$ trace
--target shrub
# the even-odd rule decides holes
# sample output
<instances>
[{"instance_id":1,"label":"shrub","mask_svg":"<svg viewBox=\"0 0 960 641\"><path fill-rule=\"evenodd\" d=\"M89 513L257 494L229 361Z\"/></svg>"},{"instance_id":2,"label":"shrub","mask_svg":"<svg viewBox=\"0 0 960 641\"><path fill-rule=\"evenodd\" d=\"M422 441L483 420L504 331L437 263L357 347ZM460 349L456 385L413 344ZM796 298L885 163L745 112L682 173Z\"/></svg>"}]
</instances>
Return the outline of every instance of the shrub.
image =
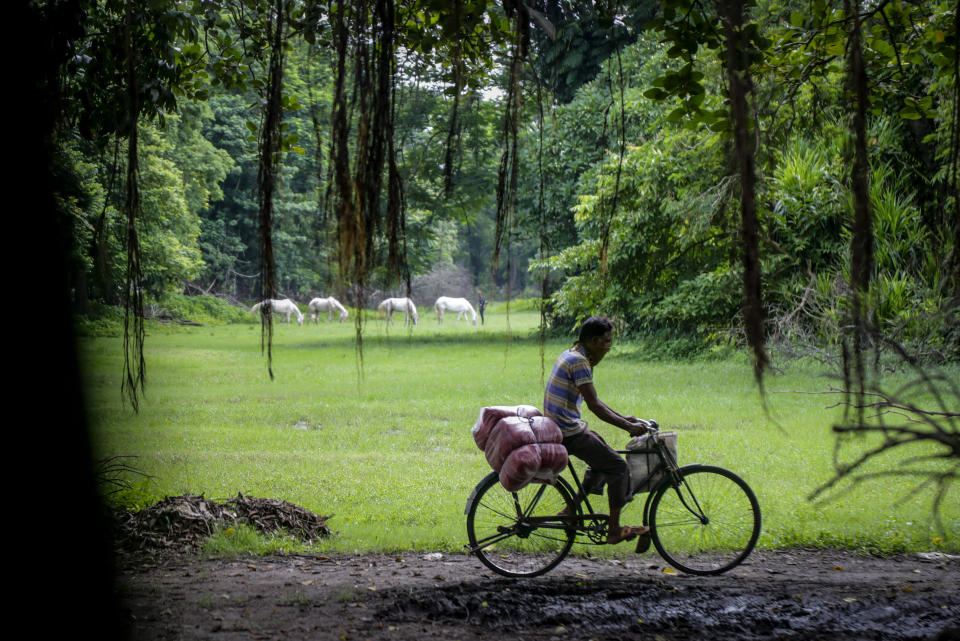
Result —
<instances>
[{"instance_id":1,"label":"shrub","mask_svg":"<svg viewBox=\"0 0 960 641\"><path fill-rule=\"evenodd\" d=\"M201 295L191 296L180 294L168 294L161 300L150 304L152 313L148 312L148 316L179 321L189 321L206 324L252 323L258 321L258 316L248 313L249 309L231 303L218 297L210 295Z\"/></svg>"}]
</instances>

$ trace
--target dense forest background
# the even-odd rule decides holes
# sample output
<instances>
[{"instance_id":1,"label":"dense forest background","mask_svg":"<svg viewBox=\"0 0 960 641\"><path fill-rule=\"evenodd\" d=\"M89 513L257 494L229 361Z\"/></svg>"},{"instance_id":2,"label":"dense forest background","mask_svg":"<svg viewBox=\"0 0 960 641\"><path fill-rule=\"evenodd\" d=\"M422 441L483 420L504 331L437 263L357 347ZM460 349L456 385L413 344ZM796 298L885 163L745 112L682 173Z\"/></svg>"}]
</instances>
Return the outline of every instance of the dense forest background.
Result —
<instances>
[{"instance_id":1,"label":"dense forest background","mask_svg":"<svg viewBox=\"0 0 960 641\"><path fill-rule=\"evenodd\" d=\"M77 313L92 318L123 306L133 288L153 311L171 308L178 295L211 294L247 304L265 295L287 296L303 304L316 295L336 295L348 305L374 306L377 295L410 293L427 306L436 295L544 298L546 322L563 332L591 312L614 316L625 331L670 336L686 352L743 338L743 152L735 144L737 126L728 53L731 6L741 11L739 52L746 64L732 75L746 82L747 137L757 238L766 340L819 349L838 345L848 324L857 210L858 141L864 142L870 245L866 316L872 325L929 360L955 360L960 344L957 189L957 2L770 0L746 2L532 0L515 2L405 0L349 3L237 0L212 2L87 0L40 3L51 23L64 22L56 167L59 206L71 228L70 285ZM362 240L344 224L353 202L366 218ZM857 139L857 113L862 106L864 135Z\"/></svg>"}]
</instances>

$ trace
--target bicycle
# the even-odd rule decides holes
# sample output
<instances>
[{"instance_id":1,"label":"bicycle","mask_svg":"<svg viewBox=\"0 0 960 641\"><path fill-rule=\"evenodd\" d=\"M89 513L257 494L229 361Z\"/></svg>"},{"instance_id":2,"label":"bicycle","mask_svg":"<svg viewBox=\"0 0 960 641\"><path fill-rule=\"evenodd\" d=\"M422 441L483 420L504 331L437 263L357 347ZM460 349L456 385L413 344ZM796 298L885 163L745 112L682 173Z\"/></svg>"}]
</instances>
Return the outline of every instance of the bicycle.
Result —
<instances>
[{"instance_id":1,"label":"bicycle","mask_svg":"<svg viewBox=\"0 0 960 641\"><path fill-rule=\"evenodd\" d=\"M643 509L643 525L649 526L649 538L640 537L636 552L645 552L651 541L662 558L677 570L696 575L715 575L728 571L743 562L753 549L760 532L761 514L755 494L743 479L725 468L697 463L680 466L662 437L655 421L650 421L650 443L660 462L644 479L631 482L632 487L639 487L660 473L663 477L648 494ZM571 460L567 465L577 490L561 475L554 484L532 483L517 492L507 492L500 483L498 472L491 472L477 484L467 501L465 512L467 516L468 552L477 556L483 564L498 574L509 577L535 577L552 570L567 556L578 536L586 539L584 543L605 545L608 515L594 511ZM631 455L631 450L617 450L620 454Z\"/></svg>"}]
</instances>

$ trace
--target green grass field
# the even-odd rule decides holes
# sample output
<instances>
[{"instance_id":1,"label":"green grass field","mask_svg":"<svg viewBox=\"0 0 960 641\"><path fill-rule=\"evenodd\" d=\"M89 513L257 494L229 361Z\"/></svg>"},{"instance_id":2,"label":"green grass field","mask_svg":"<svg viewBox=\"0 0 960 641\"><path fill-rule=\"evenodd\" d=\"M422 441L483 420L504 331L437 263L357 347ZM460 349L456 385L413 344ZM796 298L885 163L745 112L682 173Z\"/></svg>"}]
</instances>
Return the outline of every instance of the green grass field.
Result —
<instances>
[{"instance_id":1,"label":"green grass field","mask_svg":"<svg viewBox=\"0 0 960 641\"><path fill-rule=\"evenodd\" d=\"M501 307L492 307L484 328L446 320L442 328L426 310L414 330L370 321L364 329L362 369L358 361L353 324L277 325L273 353L274 381L269 378L258 325L225 325L150 332L146 341L147 387L139 415L123 404L120 390L121 342L119 338L84 338L80 343L97 458L121 454L148 477L129 476L133 488L112 498L123 505L142 507L161 498L190 492L217 499L243 494L287 500L327 516L336 536L316 547L321 551L461 550L466 541L464 504L473 487L490 470L469 433L481 406L497 404L542 403L542 374L569 341L548 341L542 364L535 311L511 311L509 325ZM839 416L835 397L816 395L829 385L816 369L798 366L767 379L769 414L765 413L747 360L736 356L722 361L670 363L645 361L632 344L617 345L594 372L601 399L620 411L658 419L663 428L678 431L679 461L712 463L734 470L749 482L759 497L765 520L759 546L837 546L879 551L960 549L960 501L955 487L941 511L945 531L938 530L930 517L930 493L908 496L909 485L889 480L869 483L826 504L811 504L806 496L832 475L833 423ZM595 419L590 422L612 445L623 447L628 435ZM642 501L636 501L625 510L625 522L637 521ZM616 550L590 547L591 553L630 553L629 545Z\"/></svg>"}]
</instances>

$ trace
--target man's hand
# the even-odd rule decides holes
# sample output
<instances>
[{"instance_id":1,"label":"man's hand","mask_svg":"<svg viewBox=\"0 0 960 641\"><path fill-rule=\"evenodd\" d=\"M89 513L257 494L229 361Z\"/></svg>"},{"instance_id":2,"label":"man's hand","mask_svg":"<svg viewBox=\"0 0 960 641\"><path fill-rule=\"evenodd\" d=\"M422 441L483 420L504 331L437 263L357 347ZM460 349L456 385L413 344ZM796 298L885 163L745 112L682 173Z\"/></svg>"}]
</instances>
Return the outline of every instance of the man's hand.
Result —
<instances>
[{"instance_id":1,"label":"man's hand","mask_svg":"<svg viewBox=\"0 0 960 641\"><path fill-rule=\"evenodd\" d=\"M632 436L636 436L644 434L648 431L648 424L645 420L630 416L631 417L626 417L632 426L628 429L628 433Z\"/></svg>"}]
</instances>

